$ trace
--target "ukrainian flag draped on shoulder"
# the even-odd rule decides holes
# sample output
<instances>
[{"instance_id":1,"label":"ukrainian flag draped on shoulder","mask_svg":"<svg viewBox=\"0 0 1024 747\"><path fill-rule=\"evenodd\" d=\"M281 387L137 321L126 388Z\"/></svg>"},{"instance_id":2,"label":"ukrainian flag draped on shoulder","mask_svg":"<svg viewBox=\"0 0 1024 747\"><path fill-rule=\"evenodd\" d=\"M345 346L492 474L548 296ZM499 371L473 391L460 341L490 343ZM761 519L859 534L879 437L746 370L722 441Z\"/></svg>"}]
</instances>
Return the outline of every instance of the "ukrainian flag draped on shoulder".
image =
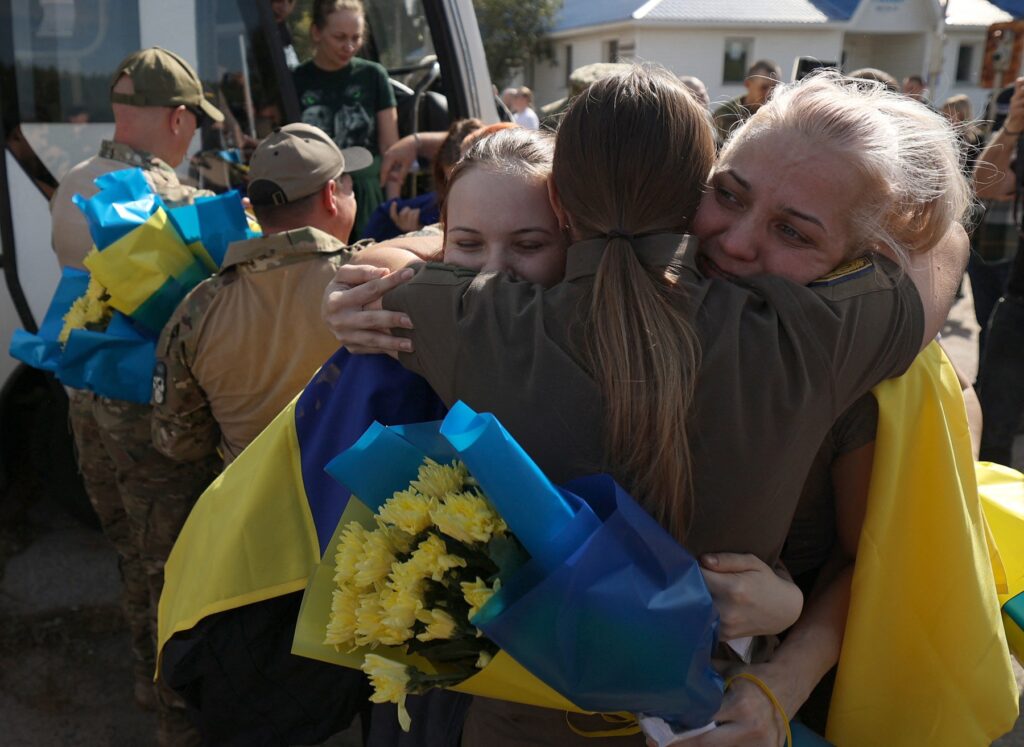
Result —
<instances>
[{"instance_id":1,"label":"ukrainian flag draped on shoulder","mask_svg":"<svg viewBox=\"0 0 1024 747\"><path fill-rule=\"evenodd\" d=\"M437 420L446 410L426 382L386 356L352 356L341 349L325 363L300 395L287 406L200 497L182 530L165 566L165 584L158 611L160 652L173 634L189 629L208 616L304 589L314 567L319 563L350 496L349 489L330 478L322 469L336 454L352 445L375 420L386 425Z\"/></svg>"},{"instance_id":2,"label":"ukrainian flag draped on shoulder","mask_svg":"<svg viewBox=\"0 0 1024 747\"><path fill-rule=\"evenodd\" d=\"M839 747L865 747L882 744L893 747L986 745L1012 728L1018 714L1018 698L1001 618L995 575L1005 582L1002 565L989 537L979 497L965 409L955 372L939 346L933 343L920 354L906 374L875 387L879 418L867 514L858 549L848 620L828 722L827 738Z\"/></svg>"}]
</instances>

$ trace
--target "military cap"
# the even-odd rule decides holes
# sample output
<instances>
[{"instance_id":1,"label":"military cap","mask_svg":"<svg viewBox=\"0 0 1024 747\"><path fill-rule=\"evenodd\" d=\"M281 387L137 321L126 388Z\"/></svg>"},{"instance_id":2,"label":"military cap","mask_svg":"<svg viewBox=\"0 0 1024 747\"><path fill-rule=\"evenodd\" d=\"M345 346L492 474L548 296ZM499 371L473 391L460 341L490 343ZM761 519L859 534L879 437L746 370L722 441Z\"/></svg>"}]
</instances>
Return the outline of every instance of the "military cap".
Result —
<instances>
[{"instance_id":1,"label":"military cap","mask_svg":"<svg viewBox=\"0 0 1024 747\"><path fill-rule=\"evenodd\" d=\"M151 106L176 107L182 105L189 107L217 122L223 121L224 115L205 98L202 84L193 68L179 55L159 47L151 47L131 54L118 65L110 84L112 90L122 75L128 76L133 83L134 93L129 94L111 91L111 102L142 107Z\"/></svg>"},{"instance_id":2,"label":"military cap","mask_svg":"<svg viewBox=\"0 0 1024 747\"><path fill-rule=\"evenodd\" d=\"M625 72L630 69L630 65L623 63L607 63L601 62L582 66L572 71L569 78L571 95L578 94L594 82L621 72Z\"/></svg>"},{"instance_id":3,"label":"military cap","mask_svg":"<svg viewBox=\"0 0 1024 747\"><path fill-rule=\"evenodd\" d=\"M360 170L372 164L374 158L367 149L356 146L341 150L324 131L310 124L295 123L278 128L257 147L250 162L248 195L253 205L282 205L312 195L341 174Z\"/></svg>"}]
</instances>

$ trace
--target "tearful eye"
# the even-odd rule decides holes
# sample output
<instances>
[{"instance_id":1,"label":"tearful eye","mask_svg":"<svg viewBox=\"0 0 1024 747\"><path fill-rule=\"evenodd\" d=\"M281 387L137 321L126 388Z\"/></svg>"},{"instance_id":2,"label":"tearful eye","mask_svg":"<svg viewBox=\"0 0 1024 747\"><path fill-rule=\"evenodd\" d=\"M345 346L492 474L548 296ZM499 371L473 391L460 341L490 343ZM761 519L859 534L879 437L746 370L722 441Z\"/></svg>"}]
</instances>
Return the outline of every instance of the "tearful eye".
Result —
<instances>
[{"instance_id":1,"label":"tearful eye","mask_svg":"<svg viewBox=\"0 0 1024 747\"><path fill-rule=\"evenodd\" d=\"M787 224L781 224L779 227L780 232L788 238L797 241L805 242L806 240L804 236L791 226Z\"/></svg>"}]
</instances>

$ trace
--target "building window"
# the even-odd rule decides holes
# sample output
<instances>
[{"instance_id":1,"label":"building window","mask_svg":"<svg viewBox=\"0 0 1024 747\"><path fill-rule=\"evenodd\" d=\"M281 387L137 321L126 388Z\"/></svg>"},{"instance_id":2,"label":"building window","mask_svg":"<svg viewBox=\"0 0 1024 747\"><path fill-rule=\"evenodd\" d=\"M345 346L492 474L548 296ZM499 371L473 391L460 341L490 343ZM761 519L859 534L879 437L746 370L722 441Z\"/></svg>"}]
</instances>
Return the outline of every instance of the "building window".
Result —
<instances>
[{"instance_id":1,"label":"building window","mask_svg":"<svg viewBox=\"0 0 1024 747\"><path fill-rule=\"evenodd\" d=\"M747 70L752 57L753 39L749 38L726 38L724 48L723 73L723 83L742 83L745 79Z\"/></svg>"},{"instance_id":2,"label":"building window","mask_svg":"<svg viewBox=\"0 0 1024 747\"><path fill-rule=\"evenodd\" d=\"M564 63L565 61L564 67L565 87L571 87L570 81L573 70L573 48L572 44L565 44Z\"/></svg>"},{"instance_id":3,"label":"building window","mask_svg":"<svg viewBox=\"0 0 1024 747\"><path fill-rule=\"evenodd\" d=\"M618 39L613 39L605 42L605 53L604 60L611 63L618 62L619 58L619 43Z\"/></svg>"},{"instance_id":4,"label":"building window","mask_svg":"<svg viewBox=\"0 0 1024 747\"><path fill-rule=\"evenodd\" d=\"M973 74L974 70L974 61L976 45L968 44L960 44L958 50L956 69L956 82L971 82L974 78Z\"/></svg>"}]
</instances>

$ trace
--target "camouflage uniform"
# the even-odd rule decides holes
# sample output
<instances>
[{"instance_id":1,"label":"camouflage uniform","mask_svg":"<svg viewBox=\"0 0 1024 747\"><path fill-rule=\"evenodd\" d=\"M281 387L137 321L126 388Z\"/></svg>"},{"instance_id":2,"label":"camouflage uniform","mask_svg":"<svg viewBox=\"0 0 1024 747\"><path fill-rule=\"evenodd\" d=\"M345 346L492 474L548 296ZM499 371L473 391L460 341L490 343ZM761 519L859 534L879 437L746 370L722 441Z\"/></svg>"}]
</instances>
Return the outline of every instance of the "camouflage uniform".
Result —
<instances>
[{"instance_id":1,"label":"camouflage uniform","mask_svg":"<svg viewBox=\"0 0 1024 747\"><path fill-rule=\"evenodd\" d=\"M123 585L123 607L131 634L136 674L136 699L141 703L152 702L157 605L163 581L163 564L194 501L217 473L214 459L183 465L168 459L154 449L151 439L150 406L105 398L86 391L74 390L70 392L70 419L85 487L105 533L118 552ZM197 196L208 194L179 183L175 170L160 159L117 142L103 141L98 155L69 170L51 201L54 249L62 265L79 267L92 245L85 218L70 199L76 193L89 197L98 191L92 180L104 173L131 167L141 167L153 189L170 206L189 203ZM166 723L182 720L179 704L169 690L158 691L162 732Z\"/></svg>"},{"instance_id":2,"label":"camouflage uniform","mask_svg":"<svg viewBox=\"0 0 1024 747\"><path fill-rule=\"evenodd\" d=\"M181 303L163 331L158 345L153 395L153 443L166 456L183 461L207 458L219 452L226 463L230 463L307 383L322 363L336 351L338 343L320 317L321 296L339 266L350 259L354 250L318 228L307 227L231 244L219 275L202 282Z\"/></svg>"}]
</instances>

